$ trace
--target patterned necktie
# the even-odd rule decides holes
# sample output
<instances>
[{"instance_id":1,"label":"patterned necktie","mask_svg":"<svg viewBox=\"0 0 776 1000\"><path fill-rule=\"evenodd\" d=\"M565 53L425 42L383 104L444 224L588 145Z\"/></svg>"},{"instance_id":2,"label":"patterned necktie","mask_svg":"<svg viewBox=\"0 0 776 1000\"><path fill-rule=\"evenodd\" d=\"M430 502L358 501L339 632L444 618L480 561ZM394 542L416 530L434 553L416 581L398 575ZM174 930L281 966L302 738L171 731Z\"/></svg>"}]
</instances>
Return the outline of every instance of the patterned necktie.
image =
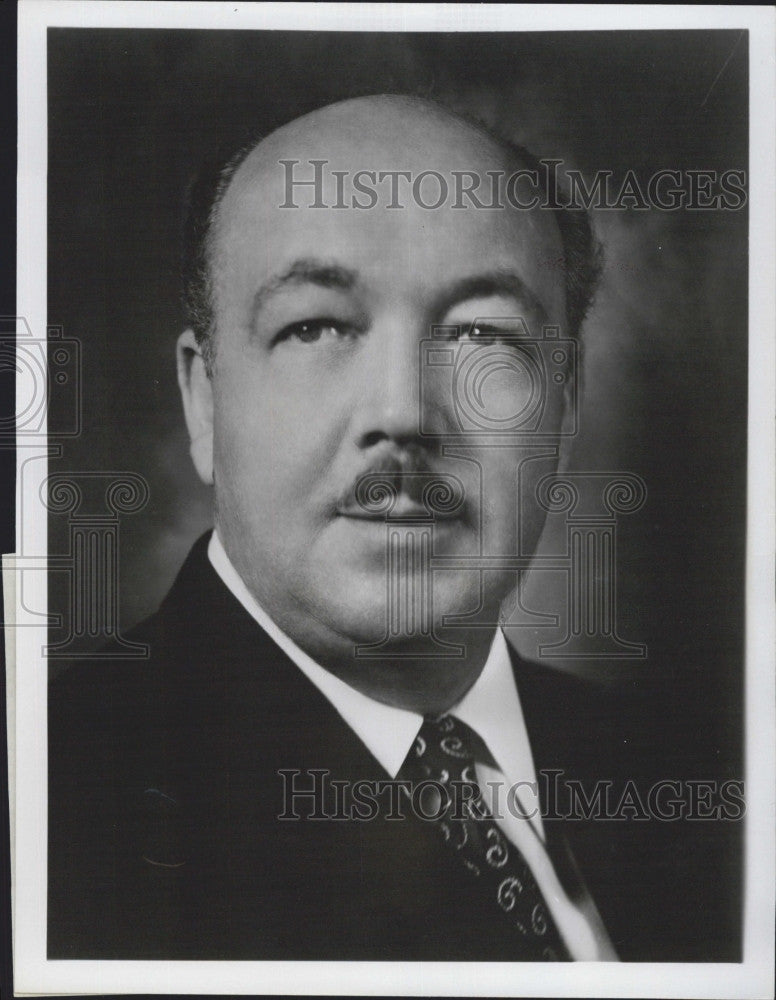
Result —
<instances>
[{"instance_id":1,"label":"patterned necktie","mask_svg":"<svg viewBox=\"0 0 776 1000\"><path fill-rule=\"evenodd\" d=\"M437 825L445 844L471 872L481 891L491 897L494 911L512 924L527 960L568 960L568 955L536 882L522 854L502 833L482 800L474 769L475 755L484 762L494 763L482 740L465 724L449 714L436 719L427 717L399 775L417 785L426 782L420 808Z\"/></svg>"}]
</instances>

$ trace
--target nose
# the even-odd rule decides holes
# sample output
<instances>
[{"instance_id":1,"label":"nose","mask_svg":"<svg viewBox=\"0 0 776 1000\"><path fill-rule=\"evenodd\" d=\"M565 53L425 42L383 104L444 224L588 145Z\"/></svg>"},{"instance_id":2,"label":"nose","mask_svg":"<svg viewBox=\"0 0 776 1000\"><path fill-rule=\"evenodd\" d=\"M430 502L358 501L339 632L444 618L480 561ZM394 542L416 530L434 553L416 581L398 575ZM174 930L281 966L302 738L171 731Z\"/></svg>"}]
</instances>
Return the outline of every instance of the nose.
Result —
<instances>
[{"instance_id":1,"label":"nose","mask_svg":"<svg viewBox=\"0 0 776 1000\"><path fill-rule=\"evenodd\" d=\"M384 442L390 442L403 447L420 443L423 439L424 423L421 419L422 407L428 405L421 399L420 368L421 342L423 338L423 324L412 316L395 314L373 326L363 352L359 391L352 426L357 445L364 450Z\"/></svg>"}]
</instances>

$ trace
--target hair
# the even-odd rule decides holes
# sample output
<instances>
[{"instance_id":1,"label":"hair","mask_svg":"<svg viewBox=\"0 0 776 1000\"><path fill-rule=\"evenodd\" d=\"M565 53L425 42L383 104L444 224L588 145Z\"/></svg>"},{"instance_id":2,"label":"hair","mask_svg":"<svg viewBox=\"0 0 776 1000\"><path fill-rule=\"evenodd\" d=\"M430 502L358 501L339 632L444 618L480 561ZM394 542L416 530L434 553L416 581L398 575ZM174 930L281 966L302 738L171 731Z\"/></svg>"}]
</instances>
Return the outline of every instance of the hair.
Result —
<instances>
[{"instance_id":1,"label":"hair","mask_svg":"<svg viewBox=\"0 0 776 1000\"><path fill-rule=\"evenodd\" d=\"M190 188L183 234L182 271L182 295L185 325L192 329L202 352L207 372L211 375L215 329L215 309L213 285L213 242L219 208L234 175L252 150L262 141L263 135L254 135L247 141L243 141L237 148L217 155L203 165Z\"/></svg>"},{"instance_id":2,"label":"hair","mask_svg":"<svg viewBox=\"0 0 776 1000\"><path fill-rule=\"evenodd\" d=\"M186 326L192 329L202 352L208 374L212 374L216 325L213 280L214 243L220 206L237 170L266 135L255 133L215 157L203 166L189 192L183 239L182 270L182 299ZM602 248L593 231L587 210L576 207L552 208L560 233L564 255L563 266L565 277L567 336L579 340L583 323L595 295L603 264ZM478 119L456 112L429 98L421 98L425 104L436 105L439 111L483 132L542 178L544 173L540 160L526 148L506 138Z\"/></svg>"}]
</instances>

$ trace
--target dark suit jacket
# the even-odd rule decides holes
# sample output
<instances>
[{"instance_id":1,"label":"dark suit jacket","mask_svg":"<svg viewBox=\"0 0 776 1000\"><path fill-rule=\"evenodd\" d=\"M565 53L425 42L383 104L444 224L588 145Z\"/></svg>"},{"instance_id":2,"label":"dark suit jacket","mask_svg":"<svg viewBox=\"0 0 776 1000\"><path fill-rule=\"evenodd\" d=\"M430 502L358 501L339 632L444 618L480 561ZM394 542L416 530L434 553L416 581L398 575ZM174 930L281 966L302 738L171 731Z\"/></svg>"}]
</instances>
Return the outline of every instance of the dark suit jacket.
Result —
<instances>
[{"instance_id":1,"label":"dark suit jacket","mask_svg":"<svg viewBox=\"0 0 776 1000\"><path fill-rule=\"evenodd\" d=\"M235 600L208 563L206 535L195 545L160 610L131 635L151 648L147 661L97 661L69 668L50 689L49 909L48 954L52 958L520 960L519 942L507 919L473 892L473 876L441 847L437 830L418 820L283 820L283 769L300 769L299 785L310 786L309 769L324 769L339 780L386 779L386 773L328 702ZM708 831L697 826L683 841L676 823L565 820L561 825L621 958L633 960L735 960L737 947L730 903L706 888L731 853L709 845ZM571 678L515 658L514 666L537 769L557 769L590 785L599 779L648 778L656 759L648 711Z\"/></svg>"}]
</instances>

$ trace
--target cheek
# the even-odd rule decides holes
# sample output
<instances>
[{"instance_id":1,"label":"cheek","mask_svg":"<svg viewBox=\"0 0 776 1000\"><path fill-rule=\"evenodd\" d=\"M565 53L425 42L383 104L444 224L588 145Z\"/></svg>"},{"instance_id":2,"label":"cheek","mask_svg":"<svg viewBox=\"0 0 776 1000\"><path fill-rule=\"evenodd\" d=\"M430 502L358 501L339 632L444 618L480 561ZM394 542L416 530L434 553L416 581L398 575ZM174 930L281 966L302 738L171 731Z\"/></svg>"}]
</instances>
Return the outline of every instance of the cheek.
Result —
<instances>
[{"instance_id":1,"label":"cheek","mask_svg":"<svg viewBox=\"0 0 776 1000\"><path fill-rule=\"evenodd\" d=\"M486 548L493 550L498 547L505 553L516 551L515 546L524 554L532 554L544 525L546 514L536 498L536 486L542 478L556 469L557 460L547 448L503 450L503 462L482 463L482 514L483 532L487 542Z\"/></svg>"},{"instance_id":2,"label":"cheek","mask_svg":"<svg viewBox=\"0 0 776 1000\"><path fill-rule=\"evenodd\" d=\"M483 489L482 493L483 519L485 525L502 537L508 537L515 532L517 517L517 496L515 468L506 468L484 469L483 474Z\"/></svg>"},{"instance_id":3,"label":"cheek","mask_svg":"<svg viewBox=\"0 0 776 1000\"><path fill-rule=\"evenodd\" d=\"M267 378L249 378L244 375L222 381L216 388L214 403L214 461L216 481L224 488L248 501L263 498L264 502L300 507L329 470L342 440L342 429L335 413L325 400L310 393L300 393Z\"/></svg>"}]
</instances>

